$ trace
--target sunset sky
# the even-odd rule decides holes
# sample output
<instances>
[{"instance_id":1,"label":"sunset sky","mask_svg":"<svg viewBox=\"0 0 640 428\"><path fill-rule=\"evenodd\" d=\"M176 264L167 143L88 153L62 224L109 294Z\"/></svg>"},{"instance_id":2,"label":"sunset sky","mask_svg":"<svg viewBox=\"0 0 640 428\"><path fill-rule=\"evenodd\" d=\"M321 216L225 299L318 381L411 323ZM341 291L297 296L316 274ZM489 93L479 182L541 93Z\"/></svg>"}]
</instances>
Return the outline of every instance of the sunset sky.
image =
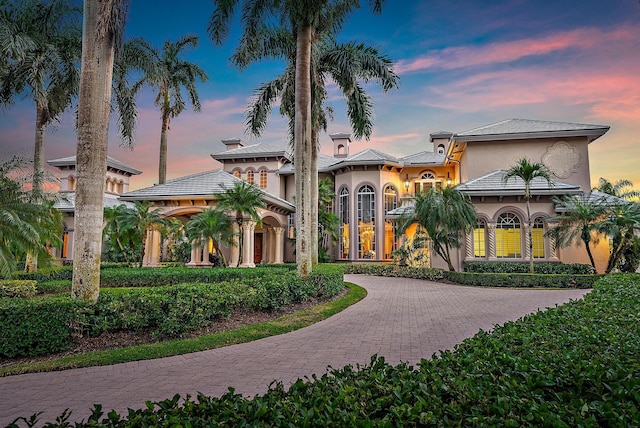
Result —
<instances>
[{"instance_id":1,"label":"sunset sky","mask_svg":"<svg viewBox=\"0 0 640 428\"><path fill-rule=\"evenodd\" d=\"M369 141L356 142L351 148L352 154L370 147L398 157L424 150L430 132L441 130L457 132L509 118L519 118L610 125L610 131L589 146L592 185L602 176L614 181L626 177L640 189L640 2L636 0L453 0L407 0L386 2L382 15L372 15L365 0L364 7L349 19L339 37L340 42L359 41L377 47L395 61L401 81L401 89L385 94L373 86L366 87L376 103L375 132ZM237 136L248 143L263 142L279 146L287 145L286 124L276 108L261 139L245 135L244 112L254 89L282 72L283 63L275 61L258 63L241 72L227 62L238 42L240 29L237 23L224 46L214 46L205 32L214 4L209 0L192 0L180 3L164 1L132 0L126 33L127 37L144 37L159 48L166 39L173 41L184 34L199 34L201 44L185 57L206 70L210 80L198 86L203 109L199 114L188 110L172 120L169 136L168 179L220 167L209 155L225 149L220 140ZM115 120L110 128L109 155L145 172L132 180L132 190L157 183L161 118L149 90L138 99L138 123L134 151L120 148ZM19 153L32 157L36 108L27 98L0 112L0 158ZM73 117L74 105L58 125L47 128L45 157L51 159L75 155L76 139ZM350 132L342 98L334 86L330 88L336 118L329 126L329 133ZM322 152L333 153L328 135L321 135Z\"/></svg>"}]
</instances>

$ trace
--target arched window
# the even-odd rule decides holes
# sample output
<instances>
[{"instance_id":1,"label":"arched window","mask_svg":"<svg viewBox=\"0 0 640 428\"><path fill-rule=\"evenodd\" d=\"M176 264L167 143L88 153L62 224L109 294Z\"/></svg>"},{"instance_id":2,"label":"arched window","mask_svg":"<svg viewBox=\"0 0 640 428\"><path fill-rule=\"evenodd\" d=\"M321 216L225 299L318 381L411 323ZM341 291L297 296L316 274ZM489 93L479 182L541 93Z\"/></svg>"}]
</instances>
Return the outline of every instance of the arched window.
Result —
<instances>
[{"instance_id":1,"label":"arched window","mask_svg":"<svg viewBox=\"0 0 640 428\"><path fill-rule=\"evenodd\" d=\"M444 144L439 144L437 147L437 153L440 154L444 154L445 152L445 148Z\"/></svg>"},{"instance_id":2,"label":"arched window","mask_svg":"<svg viewBox=\"0 0 640 428\"><path fill-rule=\"evenodd\" d=\"M393 255L392 254L395 249L397 249L394 225L392 221L385 219L384 226L384 259L392 259ZM384 211L387 213L397 208L398 204L398 193L394 186L388 185L384 189Z\"/></svg>"},{"instance_id":3,"label":"arched window","mask_svg":"<svg viewBox=\"0 0 640 428\"><path fill-rule=\"evenodd\" d=\"M364 185L358 190L357 197L358 223L358 258L363 259L376 259L375 232L375 192L371 185Z\"/></svg>"},{"instance_id":4,"label":"arched window","mask_svg":"<svg viewBox=\"0 0 640 428\"><path fill-rule=\"evenodd\" d=\"M233 174L236 178L241 179L241 171L239 170L235 170L233 173Z\"/></svg>"},{"instance_id":5,"label":"arched window","mask_svg":"<svg viewBox=\"0 0 640 428\"><path fill-rule=\"evenodd\" d=\"M250 184L254 184L255 182L255 174L253 170L248 170L247 173L247 182Z\"/></svg>"},{"instance_id":6,"label":"arched window","mask_svg":"<svg viewBox=\"0 0 640 428\"><path fill-rule=\"evenodd\" d=\"M496 256L499 258L522 258L521 241L521 223L519 218L513 213L507 212L500 215L497 220L496 227Z\"/></svg>"},{"instance_id":7,"label":"arched window","mask_svg":"<svg viewBox=\"0 0 640 428\"><path fill-rule=\"evenodd\" d=\"M437 180L435 173L431 171L427 171L422 173L418 179L414 182L415 189L415 193L427 193L433 188L440 189L442 188L442 184L441 180Z\"/></svg>"},{"instance_id":8,"label":"arched window","mask_svg":"<svg viewBox=\"0 0 640 428\"><path fill-rule=\"evenodd\" d=\"M477 225L474 229L473 235L474 257L477 258L486 258L487 254L486 247L487 238L486 240L486 222L482 219L478 219Z\"/></svg>"},{"instance_id":9,"label":"arched window","mask_svg":"<svg viewBox=\"0 0 640 428\"><path fill-rule=\"evenodd\" d=\"M339 193L338 208L338 215L340 220L339 235L339 258L344 259L349 259L350 243L350 238L349 240L350 230L349 225L350 221L349 216L349 192L347 188L342 188Z\"/></svg>"},{"instance_id":10,"label":"arched window","mask_svg":"<svg viewBox=\"0 0 640 428\"><path fill-rule=\"evenodd\" d=\"M260 188L264 188L263 189L267 187L267 170L263 168L259 170L259 184Z\"/></svg>"},{"instance_id":11,"label":"arched window","mask_svg":"<svg viewBox=\"0 0 640 428\"><path fill-rule=\"evenodd\" d=\"M539 217L533 221L532 228L532 249L534 258L544 258L545 256L544 228L544 223L543 218Z\"/></svg>"}]
</instances>

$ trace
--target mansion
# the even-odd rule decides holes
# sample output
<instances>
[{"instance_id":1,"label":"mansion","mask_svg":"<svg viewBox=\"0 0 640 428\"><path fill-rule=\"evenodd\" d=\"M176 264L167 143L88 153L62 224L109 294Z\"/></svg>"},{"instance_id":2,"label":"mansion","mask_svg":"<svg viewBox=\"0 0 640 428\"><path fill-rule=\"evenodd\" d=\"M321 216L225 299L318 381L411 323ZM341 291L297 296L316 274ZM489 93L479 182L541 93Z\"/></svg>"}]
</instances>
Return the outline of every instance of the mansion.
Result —
<instances>
[{"instance_id":1,"label":"mansion","mask_svg":"<svg viewBox=\"0 0 640 428\"><path fill-rule=\"evenodd\" d=\"M585 249L580 247L557 248L544 232L553 226L551 219L557 212L552 197L590 192L589 144L607 132L609 126L517 119L509 119L458 133L441 131L430 134L424 151L398 158L370 148L355 154L350 152L350 135L345 133L331 134L333 156L320 154L318 161L319 179L328 178L333 184L336 198L331 208L339 219L338 239L331 248L335 261L354 262L390 262L401 240L395 233L394 221L403 212L412 209L414 194L453 184L469 196L478 214L477 227L466 236L462 248L453 250L452 263L460 271L465 261L526 261L529 257L528 227L532 228L534 258L538 261L574 263L588 263ZM218 196L240 179L255 184L263 191L264 208L259 209L261 221L245 220L243 242L242 266L250 267L260 263L294 262L295 216L295 180L291 154L287 150L260 143L247 145L238 138L222 140L227 150L210 155L223 164L222 168L170 180L163 184L128 192L129 178L141 172L110 159L111 187L107 184L107 192L122 202L149 201L167 217L177 218L186 223L190 217L216 205ZM535 179L531 185L531 224L527 224L523 181L515 178L503 183L504 173L521 157L545 164L553 174L553 183ZM160 264L160 238L157 232L150 232L144 264L151 266ZM210 245L192 248L190 266L209 266ZM64 168L59 176L67 192L72 191L73 169L57 160L48 163ZM603 269L608 257L609 247L605 243L595 248L594 253L599 271ZM221 249L232 266L237 262L239 245ZM432 252L428 265L446 269L446 263ZM410 238L415 232L415 224L405 232Z\"/></svg>"}]
</instances>

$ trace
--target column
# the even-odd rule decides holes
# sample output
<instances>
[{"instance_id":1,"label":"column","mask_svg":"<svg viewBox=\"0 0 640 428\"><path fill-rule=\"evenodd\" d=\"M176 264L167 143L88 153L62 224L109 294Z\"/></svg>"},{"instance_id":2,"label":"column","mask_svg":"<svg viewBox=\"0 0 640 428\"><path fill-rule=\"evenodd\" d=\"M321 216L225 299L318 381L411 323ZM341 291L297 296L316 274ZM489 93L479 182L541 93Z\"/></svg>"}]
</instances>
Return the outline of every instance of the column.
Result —
<instances>
[{"instance_id":1,"label":"column","mask_svg":"<svg viewBox=\"0 0 640 428\"><path fill-rule=\"evenodd\" d=\"M496 223L488 223L487 226L488 231L487 235L488 245L488 260L497 260L496 251Z\"/></svg>"},{"instance_id":2,"label":"column","mask_svg":"<svg viewBox=\"0 0 640 428\"><path fill-rule=\"evenodd\" d=\"M549 233L547 242L549 251L548 258L553 261L558 261L556 240L552 233ZM548 221L547 226L548 230L551 231L558 226L557 222L552 223Z\"/></svg>"},{"instance_id":3,"label":"column","mask_svg":"<svg viewBox=\"0 0 640 428\"><path fill-rule=\"evenodd\" d=\"M256 267L253 261L254 255L254 233L256 222L252 220L244 221L243 248L243 259L240 267Z\"/></svg>"},{"instance_id":4,"label":"column","mask_svg":"<svg viewBox=\"0 0 640 428\"><path fill-rule=\"evenodd\" d=\"M147 237L145 245L145 256L143 260L143 266L148 267L156 267L160 266L160 246L161 236L159 230L147 230Z\"/></svg>"},{"instance_id":5,"label":"column","mask_svg":"<svg viewBox=\"0 0 640 428\"><path fill-rule=\"evenodd\" d=\"M240 231L239 226L234 220L233 227L233 244L230 249L230 254L229 267L236 267L240 256L239 250L240 238Z\"/></svg>"},{"instance_id":6,"label":"column","mask_svg":"<svg viewBox=\"0 0 640 428\"><path fill-rule=\"evenodd\" d=\"M270 246L269 254L270 256L269 263L275 263L276 257L277 248L276 245L276 236L275 232L273 228L269 228L269 248Z\"/></svg>"},{"instance_id":7,"label":"column","mask_svg":"<svg viewBox=\"0 0 640 428\"><path fill-rule=\"evenodd\" d=\"M210 255L209 246L210 240L208 239L204 239L203 242L204 247L203 248L203 254L202 261L201 265L207 267L212 266L212 263L209 262L209 253Z\"/></svg>"},{"instance_id":8,"label":"column","mask_svg":"<svg viewBox=\"0 0 640 428\"><path fill-rule=\"evenodd\" d=\"M262 263L270 263L270 229L263 225L263 232L262 236L263 242L263 248Z\"/></svg>"},{"instance_id":9,"label":"column","mask_svg":"<svg viewBox=\"0 0 640 428\"><path fill-rule=\"evenodd\" d=\"M191 255L190 260L186 265L186 266L193 267L197 266L197 250L196 241L191 241Z\"/></svg>"},{"instance_id":10,"label":"column","mask_svg":"<svg viewBox=\"0 0 640 428\"><path fill-rule=\"evenodd\" d=\"M275 242L274 263L277 264L283 264L284 246L284 233L285 229L281 227L274 227L275 238Z\"/></svg>"},{"instance_id":11,"label":"column","mask_svg":"<svg viewBox=\"0 0 640 428\"><path fill-rule=\"evenodd\" d=\"M68 232L67 243L68 241L67 248L66 260L73 260L74 254L73 242L74 238L74 229L68 229L67 234Z\"/></svg>"},{"instance_id":12,"label":"column","mask_svg":"<svg viewBox=\"0 0 640 428\"><path fill-rule=\"evenodd\" d=\"M465 260L471 260L474 258L473 247L473 232L467 232L465 235Z\"/></svg>"}]
</instances>

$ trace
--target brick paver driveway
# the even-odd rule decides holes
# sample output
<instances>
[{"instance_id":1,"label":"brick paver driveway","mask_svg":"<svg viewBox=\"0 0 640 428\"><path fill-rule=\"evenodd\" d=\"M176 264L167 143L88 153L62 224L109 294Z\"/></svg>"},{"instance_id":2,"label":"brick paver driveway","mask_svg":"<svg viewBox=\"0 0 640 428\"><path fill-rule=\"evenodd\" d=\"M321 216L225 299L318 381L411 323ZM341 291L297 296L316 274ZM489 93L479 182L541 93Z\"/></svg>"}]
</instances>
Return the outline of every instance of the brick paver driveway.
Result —
<instances>
[{"instance_id":1,"label":"brick paver driveway","mask_svg":"<svg viewBox=\"0 0 640 428\"><path fill-rule=\"evenodd\" d=\"M298 379L313 374L325 374L327 366L340 367L349 364L368 363L372 354L384 356L391 364L403 361L414 363L440 350L449 349L477 332L536 311L582 297L589 290L530 290L471 288L418 280L347 275L346 279L368 289L368 295L363 301L324 321L297 331L244 344L179 356L107 366L13 376L0 378L0 427L8 424L16 417L43 411L40 421L51 421L67 407L73 410L73 420L85 419L95 403L102 403L105 410L143 407L146 400L159 401L174 395L201 392L208 395L222 395L231 385L240 393L251 395L265 392L270 382L277 379L288 385Z\"/></svg>"}]
</instances>

